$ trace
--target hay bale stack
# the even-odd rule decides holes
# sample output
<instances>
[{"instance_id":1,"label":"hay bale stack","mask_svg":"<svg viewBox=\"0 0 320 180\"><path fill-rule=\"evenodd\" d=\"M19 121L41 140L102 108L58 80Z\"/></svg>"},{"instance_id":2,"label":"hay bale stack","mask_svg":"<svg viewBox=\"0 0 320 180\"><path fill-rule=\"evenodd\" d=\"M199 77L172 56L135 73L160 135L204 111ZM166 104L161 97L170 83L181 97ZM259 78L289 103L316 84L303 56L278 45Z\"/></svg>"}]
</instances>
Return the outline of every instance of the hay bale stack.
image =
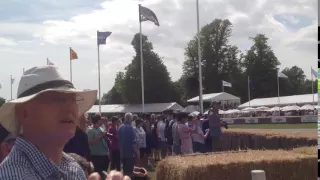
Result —
<instances>
[{"instance_id":1,"label":"hay bale stack","mask_svg":"<svg viewBox=\"0 0 320 180\"><path fill-rule=\"evenodd\" d=\"M307 146L312 146L317 145L317 137L316 133L310 132L303 133L299 132L289 132L291 131L286 132L267 130L262 130L256 131L258 130L238 129L229 129L224 131L222 138L222 149L224 150L249 149L290 149L298 147Z\"/></svg>"},{"instance_id":2,"label":"hay bale stack","mask_svg":"<svg viewBox=\"0 0 320 180\"><path fill-rule=\"evenodd\" d=\"M308 155L313 155L317 156L318 154L318 147L316 146L312 146L308 147L302 147L293 149L292 151L295 153L303 154Z\"/></svg>"},{"instance_id":3,"label":"hay bale stack","mask_svg":"<svg viewBox=\"0 0 320 180\"><path fill-rule=\"evenodd\" d=\"M239 179L247 180L251 179L251 170L260 169L265 171L267 180L307 180L316 179L317 175L317 156L296 153L291 151L277 150L271 151L269 150L265 151L252 150L244 152L232 152L214 153L201 155L197 154L197 155L169 157L159 163L156 170L157 180L235 180Z\"/></svg>"}]
</instances>

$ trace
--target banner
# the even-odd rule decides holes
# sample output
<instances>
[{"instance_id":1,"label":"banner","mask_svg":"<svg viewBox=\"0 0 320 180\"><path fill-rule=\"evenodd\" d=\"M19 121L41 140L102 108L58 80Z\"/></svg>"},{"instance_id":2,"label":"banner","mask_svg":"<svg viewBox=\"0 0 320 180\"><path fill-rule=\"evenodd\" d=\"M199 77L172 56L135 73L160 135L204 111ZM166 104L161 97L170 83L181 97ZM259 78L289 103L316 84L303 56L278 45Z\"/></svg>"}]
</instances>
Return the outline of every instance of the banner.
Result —
<instances>
[{"instance_id":1,"label":"banner","mask_svg":"<svg viewBox=\"0 0 320 180\"><path fill-rule=\"evenodd\" d=\"M286 123L286 118L282 117L278 117L276 118L271 118L271 122L274 123Z\"/></svg>"},{"instance_id":2,"label":"banner","mask_svg":"<svg viewBox=\"0 0 320 180\"><path fill-rule=\"evenodd\" d=\"M245 123L248 124L255 124L259 123L259 120L255 118L247 118L249 119L245 119Z\"/></svg>"},{"instance_id":3,"label":"banner","mask_svg":"<svg viewBox=\"0 0 320 180\"><path fill-rule=\"evenodd\" d=\"M314 122L314 123L318 121L317 116L302 116L301 118L301 122L304 123Z\"/></svg>"}]
</instances>

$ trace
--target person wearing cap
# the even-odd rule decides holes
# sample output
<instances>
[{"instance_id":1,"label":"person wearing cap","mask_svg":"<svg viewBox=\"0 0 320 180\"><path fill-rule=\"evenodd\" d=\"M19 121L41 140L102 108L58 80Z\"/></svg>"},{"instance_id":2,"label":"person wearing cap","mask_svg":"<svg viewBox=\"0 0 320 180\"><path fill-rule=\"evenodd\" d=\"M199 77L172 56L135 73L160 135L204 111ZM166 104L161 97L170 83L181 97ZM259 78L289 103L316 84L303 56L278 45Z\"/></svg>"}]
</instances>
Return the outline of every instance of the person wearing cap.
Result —
<instances>
[{"instance_id":1,"label":"person wearing cap","mask_svg":"<svg viewBox=\"0 0 320 180\"><path fill-rule=\"evenodd\" d=\"M221 125L221 121L219 115L220 102L218 101L215 101L211 102L211 108L209 111L209 116L208 118L209 120L210 136L212 140L212 151L214 151L215 152L220 150L220 138L222 134Z\"/></svg>"},{"instance_id":2,"label":"person wearing cap","mask_svg":"<svg viewBox=\"0 0 320 180\"><path fill-rule=\"evenodd\" d=\"M9 153L10 153L15 141L16 137L8 132L4 127L0 125L0 163L6 158Z\"/></svg>"},{"instance_id":3,"label":"person wearing cap","mask_svg":"<svg viewBox=\"0 0 320 180\"><path fill-rule=\"evenodd\" d=\"M43 66L39 67L34 67L26 71L21 78L18 88L17 98L6 103L0 108L0 122L8 131L14 135L19 135L16 139L15 144L7 158L1 163L0 174L0 179L13 180L18 180L22 179L29 180L56 179L86 179L85 173L77 162L63 151L65 144L74 136L78 122L78 117L90 109L96 101L97 94L97 90L86 90L86 91L75 89L74 85L68 80L63 78L55 66Z\"/></svg>"}]
</instances>

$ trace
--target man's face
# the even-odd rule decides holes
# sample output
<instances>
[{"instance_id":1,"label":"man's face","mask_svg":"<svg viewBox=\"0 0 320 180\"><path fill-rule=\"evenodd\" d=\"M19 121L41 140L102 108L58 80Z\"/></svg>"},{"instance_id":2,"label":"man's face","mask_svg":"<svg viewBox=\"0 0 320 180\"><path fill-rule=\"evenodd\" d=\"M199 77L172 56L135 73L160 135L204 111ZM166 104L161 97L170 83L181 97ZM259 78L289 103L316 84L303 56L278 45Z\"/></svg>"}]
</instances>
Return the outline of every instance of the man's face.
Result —
<instances>
[{"instance_id":1,"label":"man's face","mask_svg":"<svg viewBox=\"0 0 320 180\"><path fill-rule=\"evenodd\" d=\"M213 109L215 110L219 110L220 109L220 105L218 103L214 103L216 104L213 104Z\"/></svg>"},{"instance_id":2,"label":"man's face","mask_svg":"<svg viewBox=\"0 0 320 180\"><path fill-rule=\"evenodd\" d=\"M68 140L73 137L78 123L78 104L77 98L75 94L71 94L55 92L47 92L40 95L34 99L30 101L23 106L24 112L24 117L21 121L25 133L26 133L41 137L48 139L48 137L57 139L61 139L63 141Z\"/></svg>"}]
</instances>

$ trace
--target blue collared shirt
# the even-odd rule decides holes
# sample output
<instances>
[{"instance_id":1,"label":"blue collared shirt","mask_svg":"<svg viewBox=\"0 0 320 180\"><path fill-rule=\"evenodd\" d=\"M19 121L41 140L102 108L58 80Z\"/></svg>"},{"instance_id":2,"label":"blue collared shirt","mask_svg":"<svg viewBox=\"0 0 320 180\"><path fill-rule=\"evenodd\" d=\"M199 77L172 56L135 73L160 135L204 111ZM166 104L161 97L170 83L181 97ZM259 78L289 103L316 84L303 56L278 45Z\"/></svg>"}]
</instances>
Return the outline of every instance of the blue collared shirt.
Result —
<instances>
[{"instance_id":1,"label":"blue collared shirt","mask_svg":"<svg viewBox=\"0 0 320 180\"><path fill-rule=\"evenodd\" d=\"M86 178L85 174L81 167L75 160L65 153L63 153L61 164L57 165L50 161L43 153L38 150L38 148L22 137L18 137L15 142L15 145L12 150L6 158L0 165L0 179L7 180L85 180Z\"/></svg>"},{"instance_id":2,"label":"blue collared shirt","mask_svg":"<svg viewBox=\"0 0 320 180\"><path fill-rule=\"evenodd\" d=\"M118 132L118 138L120 149L120 155L122 159L125 159L130 158L128 159L134 158L135 154L133 150L133 145L136 144L136 136L133 128L130 122L125 122L119 127Z\"/></svg>"}]
</instances>

